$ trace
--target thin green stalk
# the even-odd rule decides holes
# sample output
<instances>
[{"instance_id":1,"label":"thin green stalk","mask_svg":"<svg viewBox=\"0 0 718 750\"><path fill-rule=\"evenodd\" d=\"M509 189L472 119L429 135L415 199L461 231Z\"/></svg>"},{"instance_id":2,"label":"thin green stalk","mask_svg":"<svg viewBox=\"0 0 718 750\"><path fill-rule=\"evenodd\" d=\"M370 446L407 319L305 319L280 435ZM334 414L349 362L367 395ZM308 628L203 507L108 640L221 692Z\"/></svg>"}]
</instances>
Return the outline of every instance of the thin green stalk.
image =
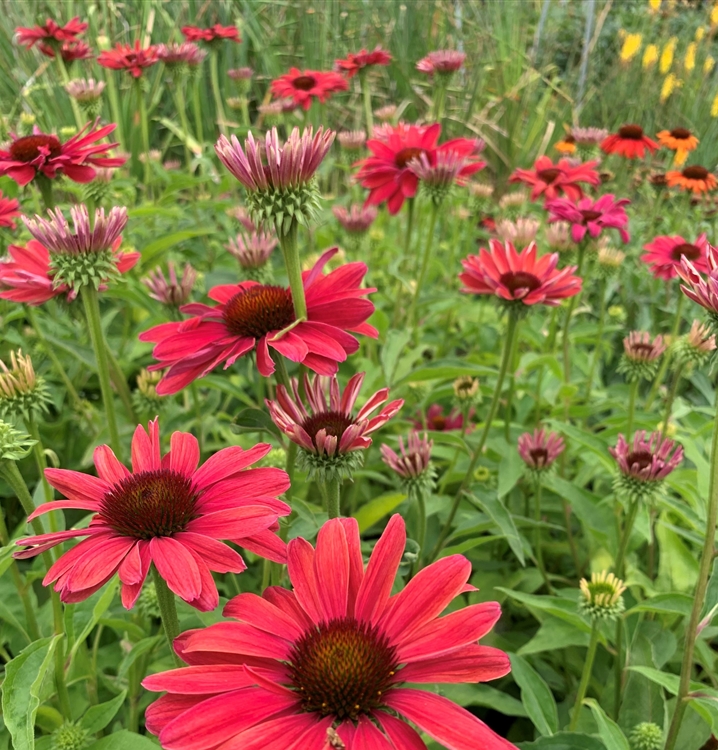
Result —
<instances>
[{"instance_id":1,"label":"thin green stalk","mask_svg":"<svg viewBox=\"0 0 718 750\"><path fill-rule=\"evenodd\" d=\"M107 347L106 349L110 374L111 381L123 404L126 415L131 423L136 424L138 420L132 401L131 393L127 383L125 375L111 350Z\"/></svg>"},{"instance_id":2,"label":"thin green stalk","mask_svg":"<svg viewBox=\"0 0 718 750\"><path fill-rule=\"evenodd\" d=\"M145 155L144 164L144 183L145 189L148 189L151 177L150 166L149 127L146 106L141 84L141 79L138 78L135 85L137 94L138 106L142 138L142 147Z\"/></svg>"},{"instance_id":3,"label":"thin green stalk","mask_svg":"<svg viewBox=\"0 0 718 750\"><path fill-rule=\"evenodd\" d=\"M52 180L43 175L38 173L33 181L37 186L41 194L46 211L49 211L55 208L55 204L53 192L53 185Z\"/></svg>"},{"instance_id":4,"label":"thin green stalk","mask_svg":"<svg viewBox=\"0 0 718 750\"><path fill-rule=\"evenodd\" d=\"M542 545L541 516L542 494L542 484L539 477L536 482L534 501L534 518L536 523L534 533L534 544L536 551L536 562L543 579L546 584L549 594L554 594L553 588L547 575L543 558Z\"/></svg>"},{"instance_id":5,"label":"thin green stalk","mask_svg":"<svg viewBox=\"0 0 718 750\"><path fill-rule=\"evenodd\" d=\"M110 379L106 345L102 331L98 296L97 292L93 286L88 285L83 287L80 294L82 298L92 344L97 364L100 385L106 416L111 447L120 460L122 455L121 445L114 406L113 396Z\"/></svg>"},{"instance_id":6,"label":"thin green stalk","mask_svg":"<svg viewBox=\"0 0 718 750\"><path fill-rule=\"evenodd\" d=\"M665 437L667 433L672 411L680 380L682 376L684 368L683 363L676 368L671 386L666 403L661 433L661 438Z\"/></svg>"},{"instance_id":7,"label":"thin green stalk","mask_svg":"<svg viewBox=\"0 0 718 750\"><path fill-rule=\"evenodd\" d=\"M639 380L634 380L630 385L629 394L628 415L626 432L627 430L627 439L630 441L633 430L635 415L635 409L639 384Z\"/></svg>"},{"instance_id":8,"label":"thin green stalk","mask_svg":"<svg viewBox=\"0 0 718 750\"><path fill-rule=\"evenodd\" d=\"M105 77L106 87L110 104L110 108L112 115L112 120L117 126L115 132L122 151L127 152L128 150L127 143L125 139L124 130L115 79L112 71L108 71Z\"/></svg>"},{"instance_id":9,"label":"thin green stalk","mask_svg":"<svg viewBox=\"0 0 718 750\"><path fill-rule=\"evenodd\" d=\"M606 292L606 280L602 279L599 286L600 306L598 328L592 360L587 380L585 401L586 400L587 405L590 401L591 393L593 382L600 357L604 332L607 307Z\"/></svg>"},{"instance_id":10,"label":"thin green stalk","mask_svg":"<svg viewBox=\"0 0 718 750\"><path fill-rule=\"evenodd\" d=\"M418 527L416 536L416 540L419 545L419 551L416 562L413 567L413 574L416 575L422 568L425 555L426 532L427 528L426 503L425 491L419 488L411 493L416 503L418 519Z\"/></svg>"},{"instance_id":11,"label":"thin green stalk","mask_svg":"<svg viewBox=\"0 0 718 750\"><path fill-rule=\"evenodd\" d=\"M190 390L195 410L195 417L197 424L196 428L197 432L197 437L200 453L202 452L203 442L204 442L203 425L202 405L196 381L191 384Z\"/></svg>"},{"instance_id":12,"label":"thin green stalk","mask_svg":"<svg viewBox=\"0 0 718 750\"><path fill-rule=\"evenodd\" d=\"M670 364L671 356L671 351L669 348L665 353L659 370L645 403L646 412L650 409L657 395L659 389L662 384ZM674 342L680 330L680 325L682 321L682 312L684 300L684 296L681 292L678 299L674 321L671 333L671 340Z\"/></svg>"},{"instance_id":13,"label":"thin green stalk","mask_svg":"<svg viewBox=\"0 0 718 750\"><path fill-rule=\"evenodd\" d=\"M70 81L66 66L58 48L55 51L55 56L62 81L65 87ZM81 130L85 123L84 119L80 111L77 101L73 98L69 96L78 131Z\"/></svg>"},{"instance_id":14,"label":"thin green stalk","mask_svg":"<svg viewBox=\"0 0 718 750\"><path fill-rule=\"evenodd\" d=\"M174 93L176 105L179 113L181 125L185 135L185 139L183 142L185 157L185 166L189 172L192 156L187 140L191 135L186 109L186 105L184 95L184 83L181 79L173 80L173 84L172 88Z\"/></svg>"},{"instance_id":15,"label":"thin green stalk","mask_svg":"<svg viewBox=\"0 0 718 750\"><path fill-rule=\"evenodd\" d=\"M515 379L514 374L516 367L516 362L518 351L519 336L515 335L513 341L513 347L511 355L509 374L509 379L508 390L504 415L504 432L506 443L510 442L511 418L513 406L513 400L515 385Z\"/></svg>"},{"instance_id":16,"label":"thin green stalk","mask_svg":"<svg viewBox=\"0 0 718 750\"><path fill-rule=\"evenodd\" d=\"M415 204L416 198L409 198L407 201L407 222L403 250L402 262L406 261L409 255L409 251L411 240L415 214ZM398 280L395 292L395 303L392 318L392 327L397 327L401 308L402 292L402 282Z\"/></svg>"},{"instance_id":17,"label":"thin green stalk","mask_svg":"<svg viewBox=\"0 0 718 750\"><path fill-rule=\"evenodd\" d=\"M587 655L584 664L582 675L577 694L569 727L570 732L575 731L586 694L592 671L598 643L598 621L594 617L593 621Z\"/></svg>"},{"instance_id":18,"label":"thin green stalk","mask_svg":"<svg viewBox=\"0 0 718 750\"><path fill-rule=\"evenodd\" d=\"M197 75L194 80L193 93L193 108L195 123L197 138L200 144L204 144L203 133L203 126L202 111L200 99L200 86L201 84L199 75Z\"/></svg>"},{"instance_id":19,"label":"thin green stalk","mask_svg":"<svg viewBox=\"0 0 718 750\"><path fill-rule=\"evenodd\" d=\"M306 320L307 312L301 265L299 257L297 237L298 231L298 221L292 220L289 230L285 233L279 232L279 241L290 285L296 320Z\"/></svg>"},{"instance_id":20,"label":"thin green stalk","mask_svg":"<svg viewBox=\"0 0 718 750\"><path fill-rule=\"evenodd\" d=\"M410 317L410 321L416 332L418 315L417 312L418 301L424 282L430 259L433 244L435 228L439 206L432 200L429 226L426 237L425 247L419 273L412 301Z\"/></svg>"},{"instance_id":21,"label":"thin green stalk","mask_svg":"<svg viewBox=\"0 0 718 750\"><path fill-rule=\"evenodd\" d=\"M708 581L713 563L715 545L716 525L718 518L718 400L712 437L711 456L710 485L706 523L706 533L700 562L698 578L694 595L692 609L686 634L680 678L679 689L676 699L676 708L671 723L664 750L674 750L687 704L687 697L689 692L694 653L701 613L704 605Z\"/></svg>"},{"instance_id":22,"label":"thin green stalk","mask_svg":"<svg viewBox=\"0 0 718 750\"><path fill-rule=\"evenodd\" d=\"M218 66L218 53L213 50L210 55L210 69L211 83L215 104L217 119L217 123L221 134L226 135L226 119L219 85Z\"/></svg>"},{"instance_id":23,"label":"thin green stalk","mask_svg":"<svg viewBox=\"0 0 718 750\"><path fill-rule=\"evenodd\" d=\"M45 470L47 466L43 445L37 424L33 415L30 412L25 420L25 425L29 434L35 442L33 449L34 456L43 488L43 493L45 497L45 502L50 502L53 498L53 492L45 476Z\"/></svg>"},{"instance_id":24,"label":"thin green stalk","mask_svg":"<svg viewBox=\"0 0 718 750\"><path fill-rule=\"evenodd\" d=\"M625 560L626 555L630 538L640 504L638 500L633 500L626 519L625 526L620 543L617 556L614 565L615 573L618 578L622 578L624 574Z\"/></svg>"},{"instance_id":25,"label":"thin green stalk","mask_svg":"<svg viewBox=\"0 0 718 750\"><path fill-rule=\"evenodd\" d=\"M558 317L559 307L553 307L549 325L549 332L545 352L553 355L555 351L556 337L558 325ZM543 378L545 373L545 366L541 365L538 371L536 389L536 425L541 423L541 398Z\"/></svg>"},{"instance_id":26,"label":"thin green stalk","mask_svg":"<svg viewBox=\"0 0 718 750\"><path fill-rule=\"evenodd\" d=\"M570 356L569 347L570 339L569 334L572 315L580 296L580 292L569 299L568 309L567 307L562 337L563 355L564 381L567 385L570 381ZM586 243L582 242L579 246L578 252L577 269L577 274L581 274L586 248Z\"/></svg>"},{"instance_id":27,"label":"thin green stalk","mask_svg":"<svg viewBox=\"0 0 718 750\"><path fill-rule=\"evenodd\" d=\"M366 79L366 75L365 71L360 71L360 82L362 93L365 119L368 138L372 138L373 132L373 116L371 100L371 90Z\"/></svg>"},{"instance_id":28,"label":"thin green stalk","mask_svg":"<svg viewBox=\"0 0 718 750\"><path fill-rule=\"evenodd\" d=\"M178 666L185 666L175 652L173 645L175 638L179 635L180 631L179 623L174 595L169 589L166 582L159 573L154 565L152 565L153 580L155 585L162 623L166 638L171 652L175 661Z\"/></svg>"},{"instance_id":29,"label":"thin green stalk","mask_svg":"<svg viewBox=\"0 0 718 750\"><path fill-rule=\"evenodd\" d=\"M341 502L341 481L337 478L332 478L327 481L325 485L327 500L327 512L330 519L341 517L340 500Z\"/></svg>"}]
</instances>

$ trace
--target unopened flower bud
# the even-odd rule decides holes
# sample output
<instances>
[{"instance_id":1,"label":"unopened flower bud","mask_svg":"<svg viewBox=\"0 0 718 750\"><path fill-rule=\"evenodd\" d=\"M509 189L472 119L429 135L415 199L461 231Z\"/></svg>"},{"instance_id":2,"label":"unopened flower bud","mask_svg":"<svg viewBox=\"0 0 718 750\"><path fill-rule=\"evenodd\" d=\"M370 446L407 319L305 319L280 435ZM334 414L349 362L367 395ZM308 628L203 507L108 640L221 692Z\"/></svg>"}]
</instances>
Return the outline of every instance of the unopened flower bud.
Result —
<instances>
[{"instance_id":1,"label":"unopened flower bud","mask_svg":"<svg viewBox=\"0 0 718 750\"><path fill-rule=\"evenodd\" d=\"M663 746L663 732L660 726L654 723L648 722L642 722L635 726L632 730L629 736L631 750L660 750Z\"/></svg>"},{"instance_id":2,"label":"unopened flower bud","mask_svg":"<svg viewBox=\"0 0 718 750\"><path fill-rule=\"evenodd\" d=\"M0 415L4 417L19 418L33 417L46 410L50 399L49 393L43 379L36 376L31 358L19 351L10 353L11 361L9 369L4 362L0 361Z\"/></svg>"},{"instance_id":3,"label":"unopened flower bud","mask_svg":"<svg viewBox=\"0 0 718 750\"><path fill-rule=\"evenodd\" d=\"M622 595L626 588L625 584L612 573L605 571L599 573L592 573L590 582L583 578L580 583L579 612L593 619L614 619L622 613L625 607Z\"/></svg>"}]
</instances>

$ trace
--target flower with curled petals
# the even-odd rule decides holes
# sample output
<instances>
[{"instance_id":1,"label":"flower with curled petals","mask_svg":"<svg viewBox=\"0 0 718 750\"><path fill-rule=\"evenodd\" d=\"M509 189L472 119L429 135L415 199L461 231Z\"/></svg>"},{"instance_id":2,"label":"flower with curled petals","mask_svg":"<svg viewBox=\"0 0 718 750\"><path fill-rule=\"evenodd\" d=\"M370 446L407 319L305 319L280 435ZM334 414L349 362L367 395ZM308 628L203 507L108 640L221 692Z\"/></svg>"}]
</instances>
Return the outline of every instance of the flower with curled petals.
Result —
<instances>
[{"instance_id":1,"label":"flower with curled petals","mask_svg":"<svg viewBox=\"0 0 718 750\"><path fill-rule=\"evenodd\" d=\"M92 51L88 44L80 40L63 42L59 49L60 55L64 62L72 62L76 60L90 59L93 56ZM49 57L55 57L57 47L47 43L39 43L38 48L42 53Z\"/></svg>"},{"instance_id":2,"label":"flower with curled petals","mask_svg":"<svg viewBox=\"0 0 718 750\"><path fill-rule=\"evenodd\" d=\"M708 272L707 254L709 245L706 233L701 233L693 243L678 235L672 236L659 236L643 246L648 252L641 256L641 260L649 266L654 277L667 280L677 277L682 258L689 260L697 271L704 273Z\"/></svg>"},{"instance_id":3,"label":"flower with curled petals","mask_svg":"<svg viewBox=\"0 0 718 750\"><path fill-rule=\"evenodd\" d=\"M20 215L19 206L19 200L12 198L6 198L0 189L0 227L15 229L16 225L15 218Z\"/></svg>"},{"instance_id":4,"label":"flower with curled petals","mask_svg":"<svg viewBox=\"0 0 718 750\"><path fill-rule=\"evenodd\" d=\"M43 26L27 27L17 27L15 31L18 43L30 49L37 43L44 43L48 45L56 45L60 43L73 41L88 28L88 23L80 21L79 16L74 18L62 27L49 17Z\"/></svg>"},{"instance_id":5,"label":"flower with curled petals","mask_svg":"<svg viewBox=\"0 0 718 750\"><path fill-rule=\"evenodd\" d=\"M416 69L430 76L437 74L441 76L450 76L462 67L466 58L466 54L455 50L439 50L430 52L423 58L416 63Z\"/></svg>"},{"instance_id":6,"label":"flower with curled petals","mask_svg":"<svg viewBox=\"0 0 718 750\"><path fill-rule=\"evenodd\" d=\"M591 161L574 165L567 159L560 159L555 165L549 157L543 156L535 161L533 170L521 169L516 169L509 179L511 183L521 182L531 186L531 200L534 201L542 195L548 200L553 200L563 193L569 200L577 201L584 197L583 191L579 183L586 183L594 186L600 184L600 177L594 168L598 165L598 161Z\"/></svg>"},{"instance_id":7,"label":"flower with curled petals","mask_svg":"<svg viewBox=\"0 0 718 750\"><path fill-rule=\"evenodd\" d=\"M660 148L660 144L646 136L641 126L634 124L628 124L619 128L617 133L609 135L601 142L601 149L607 154L617 154L629 159L644 158L646 152L653 154Z\"/></svg>"},{"instance_id":8,"label":"flower with curled petals","mask_svg":"<svg viewBox=\"0 0 718 750\"><path fill-rule=\"evenodd\" d=\"M618 372L624 373L629 382L634 382L642 379L647 380L651 379L655 376L660 358L664 353L667 347L662 336L658 334L653 340L649 332L631 331L628 336L623 339L624 352L618 367Z\"/></svg>"},{"instance_id":9,"label":"flower with curled petals","mask_svg":"<svg viewBox=\"0 0 718 750\"><path fill-rule=\"evenodd\" d=\"M103 67L115 70L124 70L136 79L142 76L146 68L153 66L158 62L158 48L152 45L142 49L140 41L136 40L133 46L126 44L116 44L114 49L101 52L97 60L98 64Z\"/></svg>"},{"instance_id":10,"label":"flower with curled petals","mask_svg":"<svg viewBox=\"0 0 718 750\"><path fill-rule=\"evenodd\" d=\"M681 289L685 295L708 311L714 330L718 330L718 250L709 244L707 248L706 259L708 269L706 275L702 275L699 269L692 261L685 257L681 257L680 264L676 269L683 282Z\"/></svg>"},{"instance_id":11,"label":"flower with curled petals","mask_svg":"<svg viewBox=\"0 0 718 750\"><path fill-rule=\"evenodd\" d=\"M46 469L46 480L67 499L41 504L28 520L57 509L75 509L93 512L89 527L20 538L16 544L25 548L14 556L28 559L69 539L86 538L57 559L44 578L44 586L53 583L64 603L82 602L119 572L124 607L132 608L139 595L152 563L174 593L199 611L211 611L218 606L218 592L211 573L241 572L247 567L239 554L218 540L229 540L269 560L285 562L285 545L276 533L278 517L289 515L290 507L276 498L290 486L286 472L271 468L248 469L270 451L271 445L261 443L248 450L233 446L220 450L199 467L200 453L197 441L190 433L173 432L168 453L161 457L159 426L155 419L146 431L140 424L132 439L132 472L126 468L106 444L95 449L94 456L98 477L63 469Z\"/></svg>"},{"instance_id":12,"label":"flower with curled petals","mask_svg":"<svg viewBox=\"0 0 718 750\"><path fill-rule=\"evenodd\" d=\"M163 747L175 750L199 749L196 738L202 736L201 748L296 750L407 748L418 750L426 746L412 723L441 746L453 750L516 750L514 745L496 734L473 714L433 691L420 690L418 684L473 683L499 678L511 671L507 653L478 643L501 617L499 603L487 602L459 608L440 618L440 613L468 587L472 564L462 555L450 555L421 570L398 594L391 594L406 543L405 522L395 514L376 545L365 570L356 519L331 519L320 529L315 547L300 537L288 543L288 572L294 591L272 586L261 595L241 593L226 605L224 615L233 619L181 634L175 641L175 651L189 666L145 677L144 688L167 693L146 709L146 724Z\"/></svg>"},{"instance_id":13,"label":"flower with curled petals","mask_svg":"<svg viewBox=\"0 0 718 750\"><path fill-rule=\"evenodd\" d=\"M181 72L185 70L187 66L199 66L207 56L207 51L201 49L195 44L191 42L180 43L160 44L157 48L157 55L159 60L166 66L171 69Z\"/></svg>"},{"instance_id":14,"label":"flower with curled petals","mask_svg":"<svg viewBox=\"0 0 718 750\"><path fill-rule=\"evenodd\" d=\"M308 110L315 98L323 104L333 93L348 90L348 85L346 79L338 73L331 71L300 70L292 67L289 72L272 81L271 90L273 96L280 99L289 98L294 102L295 106Z\"/></svg>"},{"instance_id":15,"label":"flower with curled petals","mask_svg":"<svg viewBox=\"0 0 718 750\"><path fill-rule=\"evenodd\" d=\"M169 307L179 307L188 301L197 278L197 272L189 263L185 264L181 277L178 277L174 262L168 261L168 279L159 266L141 281L148 289L152 298Z\"/></svg>"},{"instance_id":16,"label":"flower with curled petals","mask_svg":"<svg viewBox=\"0 0 718 750\"><path fill-rule=\"evenodd\" d=\"M233 41L238 43L242 41L236 26L224 26L215 23L212 27L203 28L189 25L180 28L187 42L204 42L209 44L226 40Z\"/></svg>"},{"instance_id":17,"label":"flower with curled petals","mask_svg":"<svg viewBox=\"0 0 718 750\"><path fill-rule=\"evenodd\" d=\"M364 49L357 53L349 53L346 58L335 60L335 70L338 72L344 72L348 78L353 78L356 74L364 71L367 67L376 66L388 66L391 62L392 58L391 54L377 46L374 50L370 52Z\"/></svg>"},{"instance_id":18,"label":"flower with curled petals","mask_svg":"<svg viewBox=\"0 0 718 750\"><path fill-rule=\"evenodd\" d=\"M606 228L614 228L618 230L622 241L626 244L631 238L626 228L628 224L628 217L623 207L631 202L627 199L616 200L612 194L605 194L595 201L588 197L582 199L575 203L569 200L560 198L547 201L545 207L550 214L549 223L558 222L566 222L571 224L571 235L574 242L579 243L588 235L593 238L598 237Z\"/></svg>"},{"instance_id":19,"label":"flower with curled petals","mask_svg":"<svg viewBox=\"0 0 718 750\"><path fill-rule=\"evenodd\" d=\"M543 428L536 428L533 433L527 432L521 435L518 440L518 453L530 471L539 473L548 470L565 449L564 439L558 434L553 432L548 432Z\"/></svg>"}]
</instances>

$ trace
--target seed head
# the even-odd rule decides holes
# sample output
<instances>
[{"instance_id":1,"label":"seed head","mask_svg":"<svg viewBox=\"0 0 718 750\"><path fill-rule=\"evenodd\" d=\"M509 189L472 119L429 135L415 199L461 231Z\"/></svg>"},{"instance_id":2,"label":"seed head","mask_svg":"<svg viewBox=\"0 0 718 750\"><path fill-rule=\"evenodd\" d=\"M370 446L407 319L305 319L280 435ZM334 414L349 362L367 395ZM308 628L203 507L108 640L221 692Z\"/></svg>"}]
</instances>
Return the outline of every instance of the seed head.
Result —
<instances>
[{"instance_id":1,"label":"seed head","mask_svg":"<svg viewBox=\"0 0 718 750\"><path fill-rule=\"evenodd\" d=\"M654 723L648 722L642 722L635 726L630 733L629 738L631 750L660 750L663 746L663 732L661 728Z\"/></svg>"},{"instance_id":2,"label":"seed head","mask_svg":"<svg viewBox=\"0 0 718 750\"><path fill-rule=\"evenodd\" d=\"M590 582L585 579L580 580L579 612L593 619L614 619L622 613L625 607L622 594L626 589L624 582L617 578L614 574L604 571L600 573L592 573Z\"/></svg>"}]
</instances>

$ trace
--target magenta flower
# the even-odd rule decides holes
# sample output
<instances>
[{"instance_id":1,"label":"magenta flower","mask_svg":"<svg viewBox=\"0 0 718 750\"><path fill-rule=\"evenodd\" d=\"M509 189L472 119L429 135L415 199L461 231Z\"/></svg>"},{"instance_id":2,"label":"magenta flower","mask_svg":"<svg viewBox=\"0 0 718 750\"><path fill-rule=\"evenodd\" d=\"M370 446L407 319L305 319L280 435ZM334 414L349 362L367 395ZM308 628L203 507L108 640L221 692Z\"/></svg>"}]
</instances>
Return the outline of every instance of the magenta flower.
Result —
<instances>
[{"instance_id":1,"label":"magenta flower","mask_svg":"<svg viewBox=\"0 0 718 750\"><path fill-rule=\"evenodd\" d=\"M433 441L428 439L426 432L422 437L418 431L410 431L405 448L403 438L399 436L399 443L400 455L386 444L382 444L381 449L382 460L396 473L404 479L409 480L417 479L426 473L430 466L431 453L433 446Z\"/></svg>"},{"instance_id":2,"label":"magenta flower","mask_svg":"<svg viewBox=\"0 0 718 750\"><path fill-rule=\"evenodd\" d=\"M536 471L542 471L548 469L565 449L565 445L562 437L556 433L546 431L543 427L531 433L527 432L521 435L518 440L518 451L520 456L529 469Z\"/></svg>"},{"instance_id":3,"label":"magenta flower","mask_svg":"<svg viewBox=\"0 0 718 750\"><path fill-rule=\"evenodd\" d=\"M628 217L623 207L631 202L627 199L615 200L614 194L606 194L595 201L587 197L582 199L576 204L566 199L556 199L547 201L545 208L551 213L549 222L565 221L571 224L571 233L573 240L577 243L583 240L587 232L594 238L599 236L605 228L617 228L624 244L629 241L630 236L626 228L628 223Z\"/></svg>"},{"instance_id":4,"label":"magenta flower","mask_svg":"<svg viewBox=\"0 0 718 750\"><path fill-rule=\"evenodd\" d=\"M352 234L364 234L375 220L379 210L374 206L365 206L352 204L349 210L342 206L333 206L332 212L347 233Z\"/></svg>"},{"instance_id":5,"label":"magenta flower","mask_svg":"<svg viewBox=\"0 0 718 750\"><path fill-rule=\"evenodd\" d=\"M228 243L225 247L239 262L243 269L257 269L265 266L278 243L276 236L270 232L263 232L251 231L246 234L240 233L234 238L230 238Z\"/></svg>"},{"instance_id":6,"label":"magenta flower","mask_svg":"<svg viewBox=\"0 0 718 750\"><path fill-rule=\"evenodd\" d=\"M455 50L438 50L427 53L429 54L417 62L416 69L432 77L436 73L449 75L459 70L463 65L466 58L466 54Z\"/></svg>"},{"instance_id":7,"label":"magenta flower","mask_svg":"<svg viewBox=\"0 0 718 750\"><path fill-rule=\"evenodd\" d=\"M712 318L718 319L718 249L708 244L705 260L708 267L707 275L703 277L694 263L683 256L680 260L680 264L676 269L678 274L685 283L681 288L685 295L708 311Z\"/></svg>"},{"instance_id":8,"label":"magenta flower","mask_svg":"<svg viewBox=\"0 0 718 750\"><path fill-rule=\"evenodd\" d=\"M150 297L169 307L179 307L188 301L197 278L197 272L189 263L185 264L181 278L179 278L174 264L171 260L168 264L168 280L159 266L141 281L150 292Z\"/></svg>"},{"instance_id":9,"label":"magenta flower","mask_svg":"<svg viewBox=\"0 0 718 750\"><path fill-rule=\"evenodd\" d=\"M652 496L666 477L683 461L683 448L672 440L662 437L661 432L651 432L647 439L645 431L637 431L634 436L632 446L627 442L623 434L619 434L617 445L608 449L617 462L619 473L616 484L617 488L635 499Z\"/></svg>"}]
</instances>

